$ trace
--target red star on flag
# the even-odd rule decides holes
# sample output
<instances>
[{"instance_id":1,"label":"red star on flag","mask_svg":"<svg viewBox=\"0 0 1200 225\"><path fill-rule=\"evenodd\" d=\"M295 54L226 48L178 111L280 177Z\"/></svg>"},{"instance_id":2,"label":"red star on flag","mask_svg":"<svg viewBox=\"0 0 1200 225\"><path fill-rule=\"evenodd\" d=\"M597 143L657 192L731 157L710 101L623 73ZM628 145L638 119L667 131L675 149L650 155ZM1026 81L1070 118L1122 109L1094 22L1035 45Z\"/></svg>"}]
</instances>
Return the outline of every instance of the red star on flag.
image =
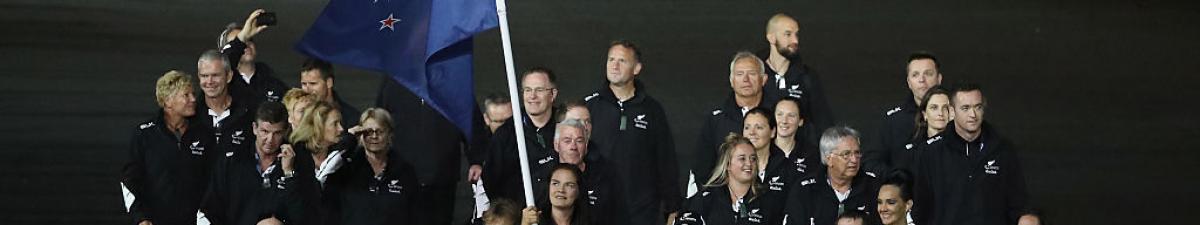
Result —
<instances>
[{"instance_id":1,"label":"red star on flag","mask_svg":"<svg viewBox=\"0 0 1200 225\"><path fill-rule=\"evenodd\" d=\"M393 14L389 14L388 18L387 18L383 20L379 21L382 25L379 29L380 30L387 28L394 31L394 24L402 20L398 19L397 19L393 17Z\"/></svg>"}]
</instances>

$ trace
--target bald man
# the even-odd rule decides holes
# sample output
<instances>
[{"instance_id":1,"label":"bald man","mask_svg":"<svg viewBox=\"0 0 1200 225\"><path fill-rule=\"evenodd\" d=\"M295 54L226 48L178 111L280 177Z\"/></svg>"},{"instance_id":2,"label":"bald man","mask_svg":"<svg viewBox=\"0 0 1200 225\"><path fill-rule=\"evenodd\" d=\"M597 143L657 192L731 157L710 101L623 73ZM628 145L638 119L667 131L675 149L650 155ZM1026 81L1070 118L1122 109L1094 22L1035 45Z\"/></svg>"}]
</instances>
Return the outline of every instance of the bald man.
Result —
<instances>
[{"instance_id":1,"label":"bald man","mask_svg":"<svg viewBox=\"0 0 1200 225\"><path fill-rule=\"evenodd\" d=\"M799 26L797 20L786 14L780 13L772 16L767 23L765 36L769 45L768 48L758 54L759 57L765 59L767 80L764 84L763 91L766 99L779 99L786 96L797 98L802 101L800 108L802 115L806 115L808 123L800 129L797 138L806 138L814 142L819 132L832 125L835 121L832 110L828 102L821 84L821 79L813 69L804 64L799 56L799 43L798 39Z\"/></svg>"}]
</instances>

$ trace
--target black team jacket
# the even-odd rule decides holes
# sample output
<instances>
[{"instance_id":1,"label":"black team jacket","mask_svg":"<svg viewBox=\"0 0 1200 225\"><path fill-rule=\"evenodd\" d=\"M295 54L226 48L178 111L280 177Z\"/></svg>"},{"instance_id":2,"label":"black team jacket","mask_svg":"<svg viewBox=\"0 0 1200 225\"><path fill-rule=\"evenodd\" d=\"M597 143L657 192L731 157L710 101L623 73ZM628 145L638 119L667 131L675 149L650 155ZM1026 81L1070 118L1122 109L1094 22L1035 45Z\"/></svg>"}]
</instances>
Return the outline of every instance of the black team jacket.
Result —
<instances>
[{"instance_id":1,"label":"black team jacket","mask_svg":"<svg viewBox=\"0 0 1200 225\"><path fill-rule=\"evenodd\" d=\"M634 80L635 95L627 101L619 101L613 93L606 82L595 92L584 98L592 117L593 127L591 138L593 152L589 152L589 156L595 154L612 162L617 192L622 194L621 199L615 201L614 208L619 210L614 218L627 221L614 221L614 224L634 224L663 223L665 214L679 209L682 196L678 179L678 165L673 138L667 116L661 104L647 93L646 88L639 80Z\"/></svg>"}]
</instances>

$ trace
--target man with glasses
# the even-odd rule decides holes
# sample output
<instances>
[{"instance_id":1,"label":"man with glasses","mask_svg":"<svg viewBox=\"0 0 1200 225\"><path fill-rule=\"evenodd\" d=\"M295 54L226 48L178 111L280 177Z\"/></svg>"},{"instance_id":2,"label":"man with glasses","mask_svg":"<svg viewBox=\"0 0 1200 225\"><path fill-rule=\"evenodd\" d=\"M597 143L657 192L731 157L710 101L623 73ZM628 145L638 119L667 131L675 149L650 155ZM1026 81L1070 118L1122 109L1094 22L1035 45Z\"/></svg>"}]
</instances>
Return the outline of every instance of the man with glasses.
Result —
<instances>
[{"instance_id":1,"label":"man with glasses","mask_svg":"<svg viewBox=\"0 0 1200 225\"><path fill-rule=\"evenodd\" d=\"M836 224L839 215L847 211L858 211L866 215L867 224L879 224L879 217L873 215L876 207L875 201L878 193L879 180L876 174L862 169L861 162L860 136L858 131L846 126L836 126L827 129L823 132L820 141L821 162L827 166L824 172L817 172L808 178L796 180L790 187L797 188L790 191L784 217L786 224Z\"/></svg>"},{"instance_id":2,"label":"man with glasses","mask_svg":"<svg viewBox=\"0 0 1200 225\"><path fill-rule=\"evenodd\" d=\"M523 73L521 85L522 89L521 97L524 113L507 121L496 130L487 148L488 159L484 166L483 183L489 199L496 199L503 198L517 200L525 200L523 180L521 172L514 124L518 122L524 124L525 140L529 165L531 173L548 168L558 163L558 159L553 151L553 138L555 131L553 106L558 93L556 86L556 76L550 69L537 67ZM539 183L541 178L534 177L533 183Z\"/></svg>"},{"instance_id":3,"label":"man with glasses","mask_svg":"<svg viewBox=\"0 0 1200 225\"><path fill-rule=\"evenodd\" d=\"M1031 208L1020 161L1012 144L983 120L987 103L980 87L974 84L965 84L952 88L950 103L953 107L954 120L942 133L927 140L918 157L913 215L917 224L1040 224L1037 217Z\"/></svg>"}]
</instances>

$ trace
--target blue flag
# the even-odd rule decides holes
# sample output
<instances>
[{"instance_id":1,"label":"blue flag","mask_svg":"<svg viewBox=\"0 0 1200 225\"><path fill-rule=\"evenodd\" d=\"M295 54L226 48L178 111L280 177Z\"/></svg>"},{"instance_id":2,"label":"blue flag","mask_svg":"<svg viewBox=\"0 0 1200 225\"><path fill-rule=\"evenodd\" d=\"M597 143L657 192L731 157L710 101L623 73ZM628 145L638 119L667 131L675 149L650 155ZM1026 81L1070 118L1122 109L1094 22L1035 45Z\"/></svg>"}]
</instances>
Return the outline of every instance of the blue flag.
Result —
<instances>
[{"instance_id":1,"label":"blue flag","mask_svg":"<svg viewBox=\"0 0 1200 225\"><path fill-rule=\"evenodd\" d=\"M471 139L472 119L475 106L472 55L474 34L496 27L498 22L494 0L331 0L295 47L301 53L333 63L353 66L385 73L425 101L447 118L467 136Z\"/></svg>"}]
</instances>

